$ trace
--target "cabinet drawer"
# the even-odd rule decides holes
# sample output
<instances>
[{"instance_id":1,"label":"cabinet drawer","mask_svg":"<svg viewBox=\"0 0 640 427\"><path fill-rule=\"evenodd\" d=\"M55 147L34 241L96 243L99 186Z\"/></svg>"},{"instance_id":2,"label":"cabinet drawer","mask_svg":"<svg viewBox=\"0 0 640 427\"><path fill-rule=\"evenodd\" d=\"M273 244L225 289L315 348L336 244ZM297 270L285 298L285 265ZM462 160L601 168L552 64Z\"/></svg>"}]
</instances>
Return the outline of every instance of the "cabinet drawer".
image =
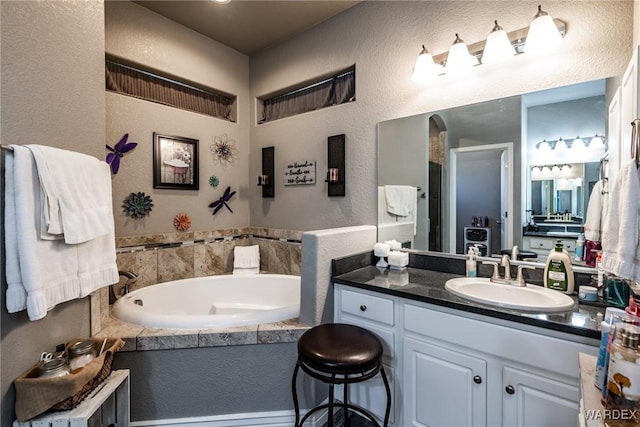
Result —
<instances>
[{"instance_id":1,"label":"cabinet drawer","mask_svg":"<svg viewBox=\"0 0 640 427\"><path fill-rule=\"evenodd\" d=\"M555 246L555 244L558 239L554 238L538 238L532 237L529 241L529 248L532 250L552 250ZM563 244L563 248L569 252L574 252L575 250L576 241L571 239L560 239L562 243Z\"/></svg>"},{"instance_id":2,"label":"cabinet drawer","mask_svg":"<svg viewBox=\"0 0 640 427\"><path fill-rule=\"evenodd\" d=\"M575 252L575 240L563 240L563 246L566 251L571 252Z\"/></svg>"},{"instance_id":3,"label":"cabinet drawer","mask_svg":"<svg viewBox=\"0 0 640 427\"><path fill-rule=\"evenodd\" d=\"M545 249L549 250L553 249L555 244L555 240L554 239L542 238L533 238L533 236L530 240L530 245L531 249Z\"/></svg>"},{"instance_id":4,"label":"cabinet drawer","mask_svg":"<svg viewBox=\"0 0 640 427\"><path fill-rule=\"evenodd\" d=\"M394 325L394 304L393 300L375 296L345 290L341 290L341 305L340 310L345 313L362 318L390 325Z\"/></svg>"}]
</instances>

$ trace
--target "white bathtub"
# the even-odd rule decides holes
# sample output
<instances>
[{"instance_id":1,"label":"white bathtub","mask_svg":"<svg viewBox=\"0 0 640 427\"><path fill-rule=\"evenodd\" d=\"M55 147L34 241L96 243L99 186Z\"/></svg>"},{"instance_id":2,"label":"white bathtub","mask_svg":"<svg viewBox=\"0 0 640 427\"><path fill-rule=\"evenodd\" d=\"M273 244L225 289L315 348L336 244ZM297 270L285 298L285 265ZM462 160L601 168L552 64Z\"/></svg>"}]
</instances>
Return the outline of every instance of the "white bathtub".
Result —
<instances>
[{"instance_id":1,"label":"white bathtub","mask_svg":"<svg viewBox=\"0 0 640 427\"><path fill-rule=\"evenodd\" d=\"M251 325L274 322L299 317L300 303L300 276L272 274L257 274L248 276L220 275L178 280L149 286L129 293L117 300L112 309L112 315L120 320L146 327L174 329L200 329Z\"/></svg>"}]
</instances>

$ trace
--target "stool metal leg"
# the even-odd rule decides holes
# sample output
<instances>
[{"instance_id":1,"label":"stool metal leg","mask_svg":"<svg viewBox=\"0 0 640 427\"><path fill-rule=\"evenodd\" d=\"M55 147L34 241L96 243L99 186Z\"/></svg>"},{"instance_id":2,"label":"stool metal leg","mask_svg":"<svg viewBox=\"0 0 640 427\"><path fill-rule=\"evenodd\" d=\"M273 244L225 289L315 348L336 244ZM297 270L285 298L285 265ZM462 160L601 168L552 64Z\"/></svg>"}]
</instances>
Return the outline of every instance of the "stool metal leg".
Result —
<instances>
[{"instance_id":1,"label":"stool metal leg","mask_svg":"<svg viewBox=\"0 0 640 427\"><path fill-rule=\"evenodd\" d=\"M384 383L387 395L387 402L385 411L385 415L383 427L387 427L388 425L390 415L391 401L391 392L390 388L389 383L384 370L384 366L382 366L380 370L381 375Z\"/></svg>"},{"instance_id":2,"label":"stool metal leg","mask_svg":"<svg viewBox=\"0 0 640 427\"><path fill-rule=\"evenodd\" d=\"M300 416L299 405L297 396L296 383L298 371L300 367L300 366L299 362L296 362L296 364L293 375L292 380L292 391L294 404L295 420L295 427L299 427L299 420Z\"/></svg>"},{"instance_id":3,"label":"stool metal leg","mask_svg":"<svg viewBox=\"0 0 640 427\"><path fill-rule=\"evenodd\" d=\"M345 380L345 384L343 385L344 391L343 399L344 407L344 425L345 427L349 427L350 426L348 409L348 386L349 388L348 379L348 375L345 374L344 378Z\"/></svg>"},{"instance_id":4,"label":"stool metal leg","mask_svg":"<svg viewBox=\"0 0 640 427\"><path fill-rule=\"evenodd\" d=\"M328 413L328 427L334 427L334 413L333 415L334 409L334 385L332 382L329 386L329 392Z\"/></svg>"}]
</instances>

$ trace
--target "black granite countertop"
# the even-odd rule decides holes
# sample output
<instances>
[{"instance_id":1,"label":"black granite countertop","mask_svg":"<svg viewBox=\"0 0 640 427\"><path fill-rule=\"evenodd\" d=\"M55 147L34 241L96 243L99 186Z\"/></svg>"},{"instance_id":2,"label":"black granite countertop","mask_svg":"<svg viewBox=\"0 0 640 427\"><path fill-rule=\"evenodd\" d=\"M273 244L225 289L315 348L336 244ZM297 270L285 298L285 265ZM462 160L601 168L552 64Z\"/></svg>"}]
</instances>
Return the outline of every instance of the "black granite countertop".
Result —
<instances>
[{"instance_id":1,"label":"black granite countertop","mask_svg":"<svg viewBox=\"0 0 640 427\"><path fill-rule=\"evenodd\" d=\"M366 266L333 277L333 282L345 285L450 308L520 323L600 340L600 335L598 313L604 314L604 308L579 303L576 296L572 297L576 302L572 311L557 313L528 313L481 304L464 299L451 293L444 288L445 283L448 279L462 277L457 274L417 268L407 268L402 271L385 270L379 269L374 266Z\"/></svg>"}]
</instances>

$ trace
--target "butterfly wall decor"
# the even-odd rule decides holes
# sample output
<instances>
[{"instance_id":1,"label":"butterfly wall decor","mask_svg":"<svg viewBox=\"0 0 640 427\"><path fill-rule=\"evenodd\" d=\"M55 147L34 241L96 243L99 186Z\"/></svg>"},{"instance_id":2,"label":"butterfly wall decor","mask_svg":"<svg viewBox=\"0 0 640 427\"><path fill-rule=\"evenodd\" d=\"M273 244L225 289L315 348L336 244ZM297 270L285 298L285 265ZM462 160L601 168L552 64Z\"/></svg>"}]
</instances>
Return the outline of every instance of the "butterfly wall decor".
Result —
<instances>
[{"instance_id":1,"label":"butterfly wall decor","mask_svg":"<svg viewBox=\"0 0 640 427\"><path fill-rule=\"evenodd\" d=\"M216 201L212 202L209 206L210 208L214 208L212 215L215 215L223 206L227 208L232 214L233 212L227 203L237 191L231 191L230 185L225 191L223 195Z\"/></svg>"},{"instance_id":2,"label":"butterfly wall decor","mask_svg":"<svg viewBox=\"0 0 640 427\"><path fill-rule=\"evenodd\" d=\"M120 158L122 158L124 154L132 150L137 146L137 142L127 142L128 138L128 132L120 140L117 144L113 147L106 145L106 148L111 152L106 155L106 161L110 166L111 170L113 174L117 174L120 164Z\"/></svg>"}]
</instances>

